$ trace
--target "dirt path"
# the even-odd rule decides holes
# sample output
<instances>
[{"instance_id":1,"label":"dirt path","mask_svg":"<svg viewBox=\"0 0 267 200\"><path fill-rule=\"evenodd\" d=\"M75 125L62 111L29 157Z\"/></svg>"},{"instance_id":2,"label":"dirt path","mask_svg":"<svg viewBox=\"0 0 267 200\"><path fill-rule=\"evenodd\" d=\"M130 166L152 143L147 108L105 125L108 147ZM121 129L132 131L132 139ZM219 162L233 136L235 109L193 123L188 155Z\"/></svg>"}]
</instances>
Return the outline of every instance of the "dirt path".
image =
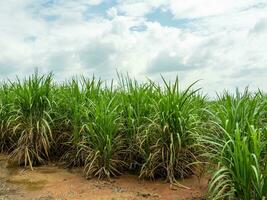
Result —
<instances>
[{"instance_id":1,"label":"dirt path","mask_svg":"<svg viewBox=\"0 0 267 200\"><path fill-rule=\"evenodd\" d=\"M157 181L153 182L147 181L139 181L136 176L130 175L125 175L112 180L112 182L95 180L87 180L81 176L81 171L76 169L71 171L59 168L52 165L39 167L32 171L22 168L6 168L5 163L6 158L0 155L0 200L88 200L119 200L126 199L133 200L144 199L153 200L151 199L178 200L203 199L207 184L207 180L203 179L199 182L197 178L192 178L184 180L181 183L191 188L191 190L180 189L176 190L171 190L168 185L162 181Z\"/></svg>"}]
</instances>

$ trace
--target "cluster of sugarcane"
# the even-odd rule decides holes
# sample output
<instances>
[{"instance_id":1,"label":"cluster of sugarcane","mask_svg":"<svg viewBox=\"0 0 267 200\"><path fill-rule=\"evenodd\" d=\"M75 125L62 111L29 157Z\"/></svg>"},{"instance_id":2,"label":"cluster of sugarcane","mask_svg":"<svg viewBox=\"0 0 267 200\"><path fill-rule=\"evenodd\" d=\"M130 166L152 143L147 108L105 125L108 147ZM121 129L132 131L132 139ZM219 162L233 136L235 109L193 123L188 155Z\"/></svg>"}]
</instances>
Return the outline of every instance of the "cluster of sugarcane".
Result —
<instances>
[{"instance_id":1,"label":"cluster of sugarcane","mask_svg":"<svg viewBox=\"0 0 267 200\"><path fill-rule=\"evenodd\" d=\"M87 79L83 77L60 83L54 83L52 74L42 75L35 73L27 79L3 82L0 87L0 150L8 155L10 163L27 166L31 168L55 160L60 160L66 167L83 167L86 178L98 177L103 178L108 178L128 172L136 174L141 178L153 179L158 178L164 178L173 185L184 187L176 181L181 178L197 175L202 171L208 169L212 176L210 180L207 198L214 199L240 199L247 200L254 199L261 200L267 197L267 134L266 130L267 110L266 96L261 92L252 93L247 90L233 94L226 92L211 100L201 94L200 89L194 89L195 83L184 89L180 88L178 78L172 82L168 82L162 77L162 85L150 80L144 83L139 83L135 80L128 77L119 75L116 83L108 83L95 78Z\"/></svg>"}]
</instances>

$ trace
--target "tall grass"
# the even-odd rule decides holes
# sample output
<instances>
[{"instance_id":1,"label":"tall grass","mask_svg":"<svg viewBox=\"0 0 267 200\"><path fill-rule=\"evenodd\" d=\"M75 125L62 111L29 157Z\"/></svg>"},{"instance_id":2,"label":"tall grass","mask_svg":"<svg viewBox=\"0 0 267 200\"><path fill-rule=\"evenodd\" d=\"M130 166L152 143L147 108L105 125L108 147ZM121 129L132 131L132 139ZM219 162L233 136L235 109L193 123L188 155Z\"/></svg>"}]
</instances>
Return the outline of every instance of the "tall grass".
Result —
<instances>
[{"instance_id":1,"label":"tall grass","mask_svg":"<svg viewBox=\"0 0 267 200\"><path fill-rule=\"evenodd\" d=\"M206 147L206 154L210 160L217 164L216 170L213 175L209 185L209 194L211 199L222 199L226 198L235 199L266 199L266 135L265 112L266 105L261 93L252 94L246 89L243 93L236 91L235 95L231 95L226 92L218 98L218 100L211 105L210 114L211 112L211 123L214 126L207 133L200 138Z\"/></svg>"},{"instance_id":2,"label":"tall grass","mask_svg":"<svg viewBox=\"0 0 267 200\"><path fill-rule=\"evenodd\" d=\"M267 198L267 182L266 149L266 131L263 132L260 130L250 126L247 136L242 136L243 134L237 125L234 133L228 133L225 129L225 136L229 139L221 139L218 135L214 135L208 138L207 142L212 147L210 150L211 154L216 160L218 164L217 170L213 175L209 187L209 194L211 199L221 199L225 198L245 200L254 199L261 200Z\"/></svg>"},{"instance_id":3,"label":"tall grass","mask_svg":"<svg viewBox=\"0 0 267 200\"><path fill-rule=\"evenodd\" d=\"M9 117L7 121L8 128L12 134L12 138L14 138L13 150L10 154L10 160L16 162L20 165L28 165L32 168L33 164L41 164L48 160L51 143L53 140L52 132L50 126L53 122L53 119L49 116L52 110L51 90L53 86L51 82L52 80L52 75L50 74L46 76L38 76L37 72L30 77L21 82L20 79L12 85L13 104L11 105Z\"/></svg>"},{"instance_id":4,"label":"tall grass","mask_svg":"<svg viewBox=\"0 0 267 200\"><path fill-rule=\"evenodd\" d=\"M0 152L2 152L5 150L9 150L12 145L12 138L8 128L8 120L10 116L11 107L13 99L11 92L12 88L11 87L8 83L3 83L0 88L0 131Z\"/></svg>"},{"instance_id":5,"label":"tall grass","mask_svg":"<svg viewBox=\"0 0 267 200\"><path fill-rule=\"evenodd\" d=\"M91 108L88 113L90 116L90 120L84 124L85 138L85 150L87 156L85 162L85 167L84 169L86 177L90 178L95 176L100 177L105 177L109 178L116 175L121 174L122 169L125 164L123 160L126 150L127 146L125 142L125 138L122 132L123 127L121 121L120 114L120 104L116 103L116 96L113 96L111 99L103 97L97 102L92 102Z\"/></svg>"},{"instance_id":6,"label":"tall grass","mask_svg":"<svg viewBox=\"0 0 267 200\"><path fill-rule=\"evenodd\" d=\"M90 118L88 113L90 109L92 104L91 102L97 99L101 92L101 80L95 80L95 78L88 80L84 78L81 80L74 78L69 82L64 84L57 88L56 94L55 121L56 125L55 130L57 145L54 151L58 152L58 156L61 156L61 160L69 167L78 166L83 166L85 161L85 156L83 151L81 147L83 144L85 138L83 134L82 129L84 125Z\"/></svg>"},{"instance_id":7,"label":"tall grass","mask_svg":"<svg viewBox=\"0 0 267 200\"><path fill-rule=\"evenodd\" d=\"M225 130L229 132L233 132L236 128L236 124L238 123L240 129L246 132L251 124L257 127L261 127L264 125L263 118L265 112L265 108L266 104L263 101L261 93L257 93L253 94L248 91L246 88L242 94L238 89L234 95L228 92L224 92L223 96L218 96L218 100L214 104L211 109L213 113L214 121L219 123Z\"/></svg>"},{"instance_id":8,"label":"tall grass","mask_svg":"<svg viewBox=\"0 0 267 200\"><path fill-rule=\"evenodd\" d=\"M201 168L202 163L211 163L212 177L209 184L208 199L266 199L267 169L266 165L267 147L267 125L267 99L263 92L251 93L246 89L243 93L237 90L235 94L225 92L212 101L203 96L194 83L186 88L181 90L178 78L172 82L162 79L163 85L149 80L141 84L127 76L118 75L118 84L109 84L94 77L90 79L76 77L64 83L54 83L52 75L41 75L36 73L26 79L6 82L0 85L0 150L9 154L10 161L19 165L24 165L32 168L36 165L43 164L50 160L62 161L66 167L83 167L85 177L109 178L128 172L137 174L141 178L153 179L158 178L164 178L173 186L186 187L178 183L178 179L196 175Z\"/></svg>"},{"instance_id":9,"label":"tall grass","mask_svg":"<svg viewBox=\"0 0 267 200\"><path fill-rule=\"evenodd\" d=\"M142 154L139 148L138 142L139 144L140 137L147 126L148 126L149 122L146 118L151 115L151 97L154 92L154 88L152 84L148 83L141 84L136 81L131 79L131 78L120 75L119 77L120 89L119 93L121 101L122 115L123 128L126 135L127 144L128 146L126 154L126 160L129 165L129 169L133 171L139 171L142 165Z\"/></svg>"},{"instance_id":10,"label":"tall grass","mask_svg":"<svg viewBox=\"0 0 267 200\"><path fill-rule=\"evenodd\" d=\"M197 147L195 145L197 132L201 122L198 110L202 107L195 107L198 100L196 97L197 90L192 89L193 84L184 90L180 90L178 77L173 84L167 82L163 78L164 86L163 90L160 86L154 84L155 90L151 100L151 114L146 117L148 124L140 136L139 147L139 151L142 152L144 161L140 173L140 177L148 177L153 178L156 176L166 177L167 181L174 185L178 185L176 178L183 178L194 174L194 163L198 161Z\"/></svg>"}]
</instances>

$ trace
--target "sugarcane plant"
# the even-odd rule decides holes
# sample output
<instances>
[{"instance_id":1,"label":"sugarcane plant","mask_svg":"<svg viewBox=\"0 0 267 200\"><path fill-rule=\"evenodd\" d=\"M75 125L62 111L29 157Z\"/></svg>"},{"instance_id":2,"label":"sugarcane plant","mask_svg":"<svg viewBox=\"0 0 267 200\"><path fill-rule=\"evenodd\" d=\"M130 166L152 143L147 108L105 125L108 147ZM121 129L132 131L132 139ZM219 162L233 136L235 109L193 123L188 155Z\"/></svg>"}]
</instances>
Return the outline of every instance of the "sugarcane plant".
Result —
<instances>
[{"instance_id":1,"label":"sugarcane plant","mask_svg":"<svg viewBox=\"0 0 267 200\"><path fill-rule=\"evenodd\" d=\"M12 148L13 150L10 154L9 159L11 162L15 162L21 165L30 166L31 170L35 164L42 164L49 159L49 153L53 139L53 135L50 127L54 120L50 116L52 109L51 88L52 90L52 74L46 75L39 75L37 71L34 75L23 81L18 80L12 84L12 91L13 101L10 110L10 115L7 121L8 129L12 136L14 143Z\"/></svg>"}]
</instances>

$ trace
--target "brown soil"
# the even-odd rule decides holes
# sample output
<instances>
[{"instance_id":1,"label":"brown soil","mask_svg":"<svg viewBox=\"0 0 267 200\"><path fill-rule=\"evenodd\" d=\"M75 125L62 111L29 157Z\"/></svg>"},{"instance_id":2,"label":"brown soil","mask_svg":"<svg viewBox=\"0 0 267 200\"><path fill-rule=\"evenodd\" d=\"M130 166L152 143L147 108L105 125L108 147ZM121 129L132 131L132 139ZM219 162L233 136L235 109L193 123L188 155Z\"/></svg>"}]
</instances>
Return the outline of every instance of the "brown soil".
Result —
<instances>
[{"instance_id":1,"label":"brown soil","mask_svg":"<svg viewBox=\"0 0 267 200\"><path fill-rule=\"evenodd\" d=\"M106 181L94 179L90 180L86 180L79 169L71 170L62 169L52 165L37 167L33 171L23 168L7 168L5 163L6 157L0 154L0 200L81 200L119 200L126 199L133 200L146 199L151 200L153 199L176 200L204 199L203 197L207 189L207 179L202 178L200 181L195 177L183 180L180 183L191 188L190 190L178 188L177 190L170 189L169 184L162 181L140 181L135 175L125 175L112 179L112 181Z\"/></svg>"}]
</instances>

